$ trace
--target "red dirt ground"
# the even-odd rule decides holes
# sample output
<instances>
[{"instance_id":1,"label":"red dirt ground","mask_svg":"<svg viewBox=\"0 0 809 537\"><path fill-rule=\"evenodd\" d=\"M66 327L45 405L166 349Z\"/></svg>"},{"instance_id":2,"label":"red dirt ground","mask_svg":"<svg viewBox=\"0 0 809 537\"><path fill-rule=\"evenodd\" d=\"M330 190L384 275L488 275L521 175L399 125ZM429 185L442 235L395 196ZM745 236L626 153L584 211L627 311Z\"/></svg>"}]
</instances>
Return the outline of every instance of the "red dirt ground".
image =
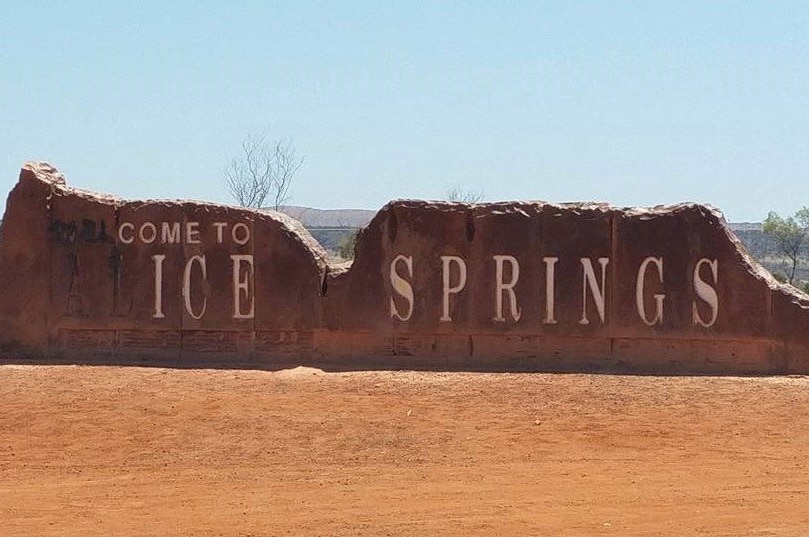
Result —
<instances>
[{"instance_id":1,"label":"red dirt ground","mask_svg":"<svg viewBox=\"0 0 809 537\"><path fill-rule=\"evenodd\" d=\"M809 378L644 377L584 375L391 372L324 373L304 368L281 372L153 369L126 367L28 366L0 366L0 535L86 536L175 535L408 535L708 535L809 536Z\"/></svg>"}]
</instances>

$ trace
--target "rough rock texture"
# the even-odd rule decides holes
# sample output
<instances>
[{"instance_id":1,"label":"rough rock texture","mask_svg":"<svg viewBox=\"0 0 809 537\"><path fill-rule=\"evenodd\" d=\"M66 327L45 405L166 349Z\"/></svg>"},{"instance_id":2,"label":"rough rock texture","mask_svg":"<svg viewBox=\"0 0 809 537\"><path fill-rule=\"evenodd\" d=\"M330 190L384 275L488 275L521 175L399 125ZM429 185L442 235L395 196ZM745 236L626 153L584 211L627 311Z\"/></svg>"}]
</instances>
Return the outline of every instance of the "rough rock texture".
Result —
<instances>
[{"instance_id":1,"label":"rough rock texture","mask_svg":"<svg viewBox=\"0 0 809 537\"><path fill-rule=\"evenodd\" d=\"M189 366L203 364L270 367L293 364L343 367L513 370L625 370L656 373L809 373L809 297L776 281L750 257L714 208L691 204L645 209L620 209L604 204L555 204L523 202L472 205L399 200L386 205L358 236L355 261L350 267L327 264L325 253L300 224L281 214L187 201L127 201L70 188L57 170L44 163L26 163L8 200L0 244L0 340L5 358L135 363L141 360Z\"/></svg>"}]
</instances>

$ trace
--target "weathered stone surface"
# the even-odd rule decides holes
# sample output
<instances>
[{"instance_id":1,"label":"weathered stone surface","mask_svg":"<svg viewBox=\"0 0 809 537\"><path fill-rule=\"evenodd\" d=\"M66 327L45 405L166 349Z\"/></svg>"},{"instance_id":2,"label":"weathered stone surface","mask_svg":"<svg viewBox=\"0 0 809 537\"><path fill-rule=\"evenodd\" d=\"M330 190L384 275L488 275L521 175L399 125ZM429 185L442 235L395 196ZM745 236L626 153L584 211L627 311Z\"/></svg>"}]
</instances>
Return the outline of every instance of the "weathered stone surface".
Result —
<instances>
[{"instance_id":1,"label":"weathered stone surface","mask_svg":"<svg viewBox=\"0 0 809 537\"><path fill-rule=\"evenodd\" d=\"M9 198L0 241L0 343L6 358L136 362L141 359L186 366L214 362L227 366L309 364L336 367L526 370L626 370L647 372L808 373L809 365L809 296L777 282L748 255L717 210L695 204L624 210L604 204L564 204L521 202L471 205L401 200L386 205L359 235L353 265L329 265L325 253L300 224L282 214L187 201L128 201L71 188L53 166L28 162Z\"/></svg>"},{"instance_id":2,"label":"weathered stone surface","mask_svg":"<svg viewBox=\"0 0 809 537\"><path fill-rule=\"evenodd\" d=\"M146 358L187 362L197 360L262 361L267 345L254 346L256 330L308 332L300 341L312 341L311 333L319 324L321 286L327 272L326 254L299 223L281 214L258 212L211 204L161 201L127 201L70 188L56 169L42 163L26 163L18 184L9 196L0 245L0 274L4 285L0 305L0 341L6 355L85 359L99 356L123 360Z\"/></svg>"}]
</instances>

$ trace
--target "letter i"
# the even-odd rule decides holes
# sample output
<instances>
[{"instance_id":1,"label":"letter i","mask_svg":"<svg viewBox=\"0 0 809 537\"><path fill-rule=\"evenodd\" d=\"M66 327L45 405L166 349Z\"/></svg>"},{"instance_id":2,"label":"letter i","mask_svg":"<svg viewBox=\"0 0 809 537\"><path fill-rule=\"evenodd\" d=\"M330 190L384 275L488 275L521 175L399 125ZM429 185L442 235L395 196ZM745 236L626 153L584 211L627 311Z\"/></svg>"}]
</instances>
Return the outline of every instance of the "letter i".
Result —
<instances>
[{"instance_id":1,"label":"letter i","mask_svg":"<svg viewBox=\"0 0 809 537\"><path fill-rule=\"evenodd\" d=\"M155 274L154 281L155 285L154 300L155 307L152 317L155 318L165 318L162 309L162 290L163 262L166 256L162 254L152 255L155 265Z\"/></svg>"}]
</instances>

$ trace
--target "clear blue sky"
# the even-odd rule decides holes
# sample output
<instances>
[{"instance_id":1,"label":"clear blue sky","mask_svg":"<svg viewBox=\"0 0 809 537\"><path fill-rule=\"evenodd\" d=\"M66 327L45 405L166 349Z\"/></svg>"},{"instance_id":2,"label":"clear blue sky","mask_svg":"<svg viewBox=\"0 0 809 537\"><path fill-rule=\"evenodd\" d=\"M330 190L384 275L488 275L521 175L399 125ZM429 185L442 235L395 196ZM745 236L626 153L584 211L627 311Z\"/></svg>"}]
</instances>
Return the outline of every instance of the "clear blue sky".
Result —
<instances>
[{"instance_id":1,"label":"clear blue sky","mask_svg":"<svg viewBox=\"0 0 809 537\"><path fill-rule=\"evenodd\" d=\"M289 137L306 160L293 186L291 203L324 208L377 208L392 198L441 198L453 184L484 193L487 199L601 200L620 205L650 205L691 200L715 204L733 221L762 220L769 209L788 214L809 202L809 2L446 2L281 2L27 2L4 6L0 26L0 191L9 191L23 160L44 159L59 167L73 185L134 198L189 198L230 202L221 179L222 168L248 133L266 130L274 137Z\"/></svg>"}]
</instances>

